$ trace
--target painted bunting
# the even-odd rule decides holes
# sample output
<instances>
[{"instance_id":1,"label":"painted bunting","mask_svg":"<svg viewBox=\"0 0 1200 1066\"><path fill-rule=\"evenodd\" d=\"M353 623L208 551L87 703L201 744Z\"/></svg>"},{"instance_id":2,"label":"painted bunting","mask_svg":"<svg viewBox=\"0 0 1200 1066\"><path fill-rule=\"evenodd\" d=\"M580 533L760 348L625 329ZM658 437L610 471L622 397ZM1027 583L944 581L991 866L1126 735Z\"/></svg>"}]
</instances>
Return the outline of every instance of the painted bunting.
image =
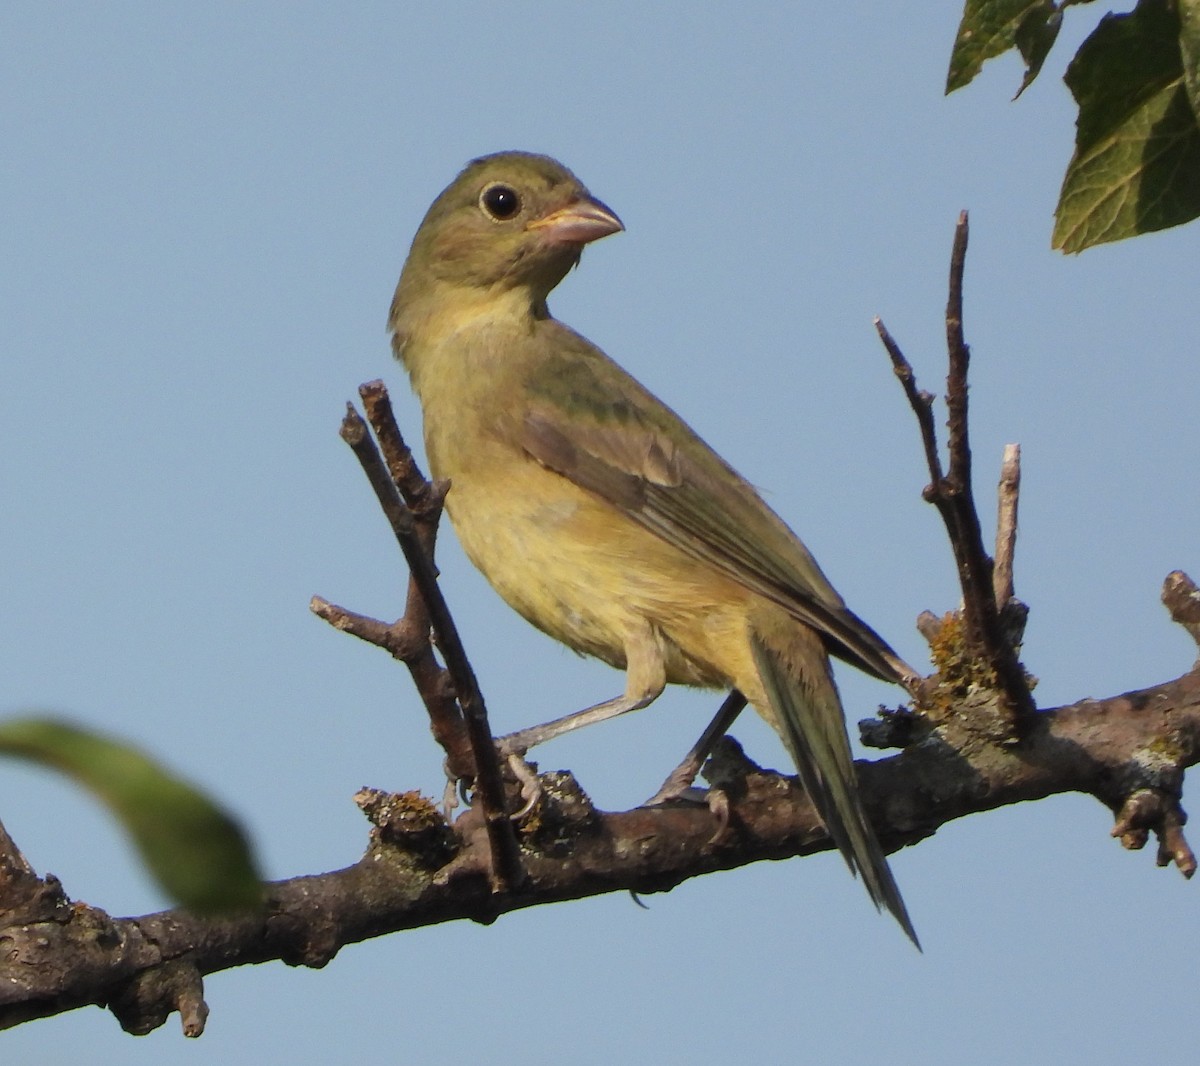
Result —
<instances>
[{"instance_id":1,"label":"painted bunting","mask_svg":"<svg viewBox=\"0 0 1200 1066\"><path fill-rule=\"evenodd\" d=\"M778 731L824 824L852 871L860 873L874 903L887 908L916 943L904 903L859 798L843 712L827 658L831 653L882 679L902 681L913 673L880 637L846 607L803 544L748 484L678 416L596 347L551 316L546 297L580 259L584 245L625 227L567 168L546 156L506 151L474 160L434 202L415 235L390 311L393 346L422 405L427 456L434 477L451 480L446 506L463 548L504 599L531 623L573 649L626 671L625 693L576 715L514 735L522 749L580 724L649 705L669 683L735 689Z\"/></svg>"}]
</instances>

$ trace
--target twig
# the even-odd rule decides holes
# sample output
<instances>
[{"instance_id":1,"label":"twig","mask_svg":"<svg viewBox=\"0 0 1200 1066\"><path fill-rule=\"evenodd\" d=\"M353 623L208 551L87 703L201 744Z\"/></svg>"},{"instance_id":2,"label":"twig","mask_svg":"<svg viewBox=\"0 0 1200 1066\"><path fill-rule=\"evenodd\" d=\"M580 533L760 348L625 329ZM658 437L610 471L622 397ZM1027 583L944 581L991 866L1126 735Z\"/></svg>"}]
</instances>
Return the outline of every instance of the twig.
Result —
<instances>
[{"instance_id":1,"label":"twig","mask_svg":"<svg viewBox=\"0 0 1200 1066\"><path fill-rule=\"evenodd\" d=\"M917 418L930 476L930 484L925 491L925 498L931 501L933 486L943 481L944 477L938 452L932 408L935 395L925 390L918 390L912 367L880 318L876 316L873 321L879 335L892 360L894 372L899 380Z\"/></svg>"},{"instance_id":2,"label":"twig","mask_svg":"<svg viewBox=\"0 0 1200 1066\"><path fill-rule=\"evenodd\" d=\"M997 609L1002 612L1014 596L1014 561L1018 522L1018 512L1020 481L1020 460L1021 452L1019 444L1007 444L1004 450L998 489L998 499L996 553L993 571L994 598Z\"/></svg>"},{"instance_id":3,"label":"twig","mask_svg":"<svg viewBox=\"0 0 1200 1066\"><path fill-rule=\"evenodd\" d=\"M35 890L40 883L35 871L18 847L1 822L0 824L0 915L10 913L25 901L31 890Z\"/></svg>"},{"instance_id":4,"label":"twig","mask_svg":"<svg viewBox=\"0 0 1200 1066\"><path fill-rule=\"evenodd\" d=\"M504 785L482 694L437 581L436 571L417 534L414 515L403 499L357 411L349 404L340 432L357 456L399 543L422 598L464 716L474 762L476 788L491 847L493 888L498 892L516 888L524 877L515 833L506 812Z\"/></svg>"},{"instance_id":5,"label":"twig","mask_svg":"<svg viewBox=\"0 0 1200 1066\"><path fill-rule=\"evenodd\" d=\"M1177 570L1170 573L1164 582L1161 598L1170 613L1172 620L1183 626L1200 647L1200 590L1186 573Z\"/></svg>"},{"instance_id":6,"label":"twig","mask_svg":"<svg viewBox=\"0 0 1200 1066\"><path fill-rule=\"evenodd\" d=\"M957 224L951 259L946 324L949 365L947 388L949 467L943 472L938 451L930 394L917 388L911 365L878 318L874 322L918 421L931 480L922 495L936 506L948 531L963 595L963 612L968 644L974 655L991 665L1014 724L1035 710L1024 672L1002 626L993 583L993 564L985 549L971 485L971 458L968 428L968 375L970 352L964 336L962 307L963 277L968 238L968 217L963 211Z\"/></svg>"},{"instance_id":7,"label":"twig","mask_svg":"<svg viewBox=\"0 0 1200 1066\"><path fill-rule=\"evenodd\" d=\"M1010 685L1005 660L1015 660L1001 634L994 596L992 561L984 548L981 528L973 498L968 416L968 376L970 353L963 331L962 285L969 231L966 211L961 213L956 227L951 259L946 323L949 369L947 378L948 440L949 465L945 479L935 487L935 500L951 532L964 598L963 607L970 643L980 648L996 669L1014 714L1027 709L1029 698L1023 677L1018 677L1017 692Z\"/></svg>"},{"instance_id":8,"label":"twig","mask_svg":"<svg viewBox=\"0 0 1200 1066\"><path fill-rule=\"evenodd\" d=\"M971 351L965 340L963 321L963 279L969 234L968 215L962 211L956 226L952 250L948 287L948 299L945 319L949 364L946 401L949 416L948 427L949 478L955 492L971 494L971 459L968 428L968 390L967 381Z\"/></svg>"},{"instance_id":9,"label":"twig","mask_svg":"<svg viewBox=\"0 0 1200 1066\"><path fill-rule=\"evenodd\" d=\"M408 612L396 622L391 624L348 610L317 595L310 600L310 610L333 627L383 649L405 663L430 718L431 733L446 753L446 771L454 780L475 779L475 765L465 724L449 675L440 665L433 654L427 617L422 624Z\"/></svg>"},{"instance_id":10,"label":"twig","mask_svg":"<svg viewBox=\"0 0 1200 1066\"><path fill-rule=\"evenodd\" d=\"M381 380L376 379L359 386L359 392L367 417L378 441L392 480L413 512L424 537L428 537L430 550L436 537L436 522L422 522L423 515L440 516L448 483L435 484L426 479L415 460L398 427L386 387Z\"/></svg>"},{"instance_id":11,"label":"twig","mask_svg":"<svg viewBox=\"0 0 1200 1066\"><path fill-rule=\"evenodd\" d=\"M317 615L337 628L384 649L405 663L429 715L432 733L447 755L447 772L455 779L474 779L476 771L468 730L448 675L434 656L430 636L431 625L429 614L411 569L405 613L398 621L390 625L332 604L320 597L314 597L309 606ZM370 441L361 418L348 406L347 419L343 422L342 435L355 451L364 469L375 470L367 475L385 496L395 502L396 486L388 486L389 474L382 469L378 453ZM413 512L412 529L429 549L424 558L432 559L432 537L422 533L428 511ZM397 520L404 522L403 504Z\"/></svg>"},{"instance_id":12,"label":"twig","mask_svg":"<svg viewBox=\"0 0 1200 1066\"><path fill-rule=\"evenodd\" d=\"M434 656L430 641L431 621L418 581L410 571L404 616L399 624L405 632L396 634L402 644L411 643L411 651L404 657L423 700L430 691L436 694L433 703L426 699L434 735L447 754L447 772L455 780L474 780L475 760L460 706L445 681L445 675ZM366 414L387 466L390 478L412 513L415 532L427 558L434 561L437 532L449 483L432 483L424 477L398 427L385 385L377 379L358 387Z\"/></svg>"},{"instance_id":13,"label":"twig","mask_svg":"<svg viewBox=\"0 0 1200 1066\"><path fill-rule=\"evenodd\" d=\"M1182 830L1188 818L1176 798L1157 788L1141 788L1129 795L1118 814L1111 835L1119 840L1128 850L1140 850L1147 842L1149 831L1154 831L1160 841L1155 860L1160 867L1175 864L1185 878L1192 878L1198 864Z\"/></svg>"}]
</instances>

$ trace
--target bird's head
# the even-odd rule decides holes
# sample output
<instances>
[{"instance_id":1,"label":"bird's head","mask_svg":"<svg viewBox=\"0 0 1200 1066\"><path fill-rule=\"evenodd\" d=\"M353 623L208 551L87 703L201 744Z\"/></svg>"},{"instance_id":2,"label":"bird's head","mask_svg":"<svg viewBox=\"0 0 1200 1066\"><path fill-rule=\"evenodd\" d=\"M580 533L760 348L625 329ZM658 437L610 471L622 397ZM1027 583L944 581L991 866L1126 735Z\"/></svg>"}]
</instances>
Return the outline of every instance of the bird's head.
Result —
<instances>
[{"instance_id":1,"label":"bird's head","mask_svg":"<svg viewBox=\"0 0 1200 1066\"><path fill-rule=\"evenodd\" d=\"M408 305L437 289L472 290L479 293L501 293L516 289L527 290L532 305L539 306L580 257L584 245L625 228L613 211L592 196L571 171L550 157L522 152L504 152L473 160L432 204L417 232L398 286L391 317L393 329L397 329Z\"/></svg>"}]
</instances>

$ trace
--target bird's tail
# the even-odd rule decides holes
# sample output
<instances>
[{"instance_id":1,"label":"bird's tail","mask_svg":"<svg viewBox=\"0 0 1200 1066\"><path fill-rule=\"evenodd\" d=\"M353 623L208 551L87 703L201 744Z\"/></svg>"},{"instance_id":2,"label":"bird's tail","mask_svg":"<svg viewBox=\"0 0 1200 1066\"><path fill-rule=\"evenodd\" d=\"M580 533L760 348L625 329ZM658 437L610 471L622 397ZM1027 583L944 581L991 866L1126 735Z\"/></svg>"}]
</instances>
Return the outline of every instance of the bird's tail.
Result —
<instances>
[{"instance_id":1,"label":"bird's tail","mask_svg":"<svg viewBox=\"0 0 1200 1066\"><path fill-rule=\"evenodd\" d=\"M752 630L750 639L755 665L776 726L798 770L802 782L829 833L853 873L860 874L876 908L886 907L919 949L920 944L885 855L868 820L859 795L841 703L824 653L814 638L813 647L776 649L775 641ZM793 629L787 644L792 645L799 635Z\"/></svg>"}]
</instances>

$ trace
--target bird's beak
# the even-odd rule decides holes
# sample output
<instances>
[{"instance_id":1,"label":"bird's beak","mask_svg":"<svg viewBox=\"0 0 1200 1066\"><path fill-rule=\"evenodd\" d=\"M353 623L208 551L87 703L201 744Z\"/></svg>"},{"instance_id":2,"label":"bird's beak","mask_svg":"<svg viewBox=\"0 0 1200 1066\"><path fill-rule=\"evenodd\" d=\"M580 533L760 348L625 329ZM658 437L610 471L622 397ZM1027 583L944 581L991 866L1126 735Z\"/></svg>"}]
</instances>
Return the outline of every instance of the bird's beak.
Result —
<instances>
[{"instance_id":1,"label":"bird's beak","mask_svg":"<svg viewBox=\"0 0 1200 1066\"><path fill-rule=\"evenodd\" d=\"M545 239L555 243L566 243L585 244L623 230L624 226L615 213L600 201L588 197L576 201L563 208L528 223L527 229L543 231Z\"/></svg>"}]
</instances>

